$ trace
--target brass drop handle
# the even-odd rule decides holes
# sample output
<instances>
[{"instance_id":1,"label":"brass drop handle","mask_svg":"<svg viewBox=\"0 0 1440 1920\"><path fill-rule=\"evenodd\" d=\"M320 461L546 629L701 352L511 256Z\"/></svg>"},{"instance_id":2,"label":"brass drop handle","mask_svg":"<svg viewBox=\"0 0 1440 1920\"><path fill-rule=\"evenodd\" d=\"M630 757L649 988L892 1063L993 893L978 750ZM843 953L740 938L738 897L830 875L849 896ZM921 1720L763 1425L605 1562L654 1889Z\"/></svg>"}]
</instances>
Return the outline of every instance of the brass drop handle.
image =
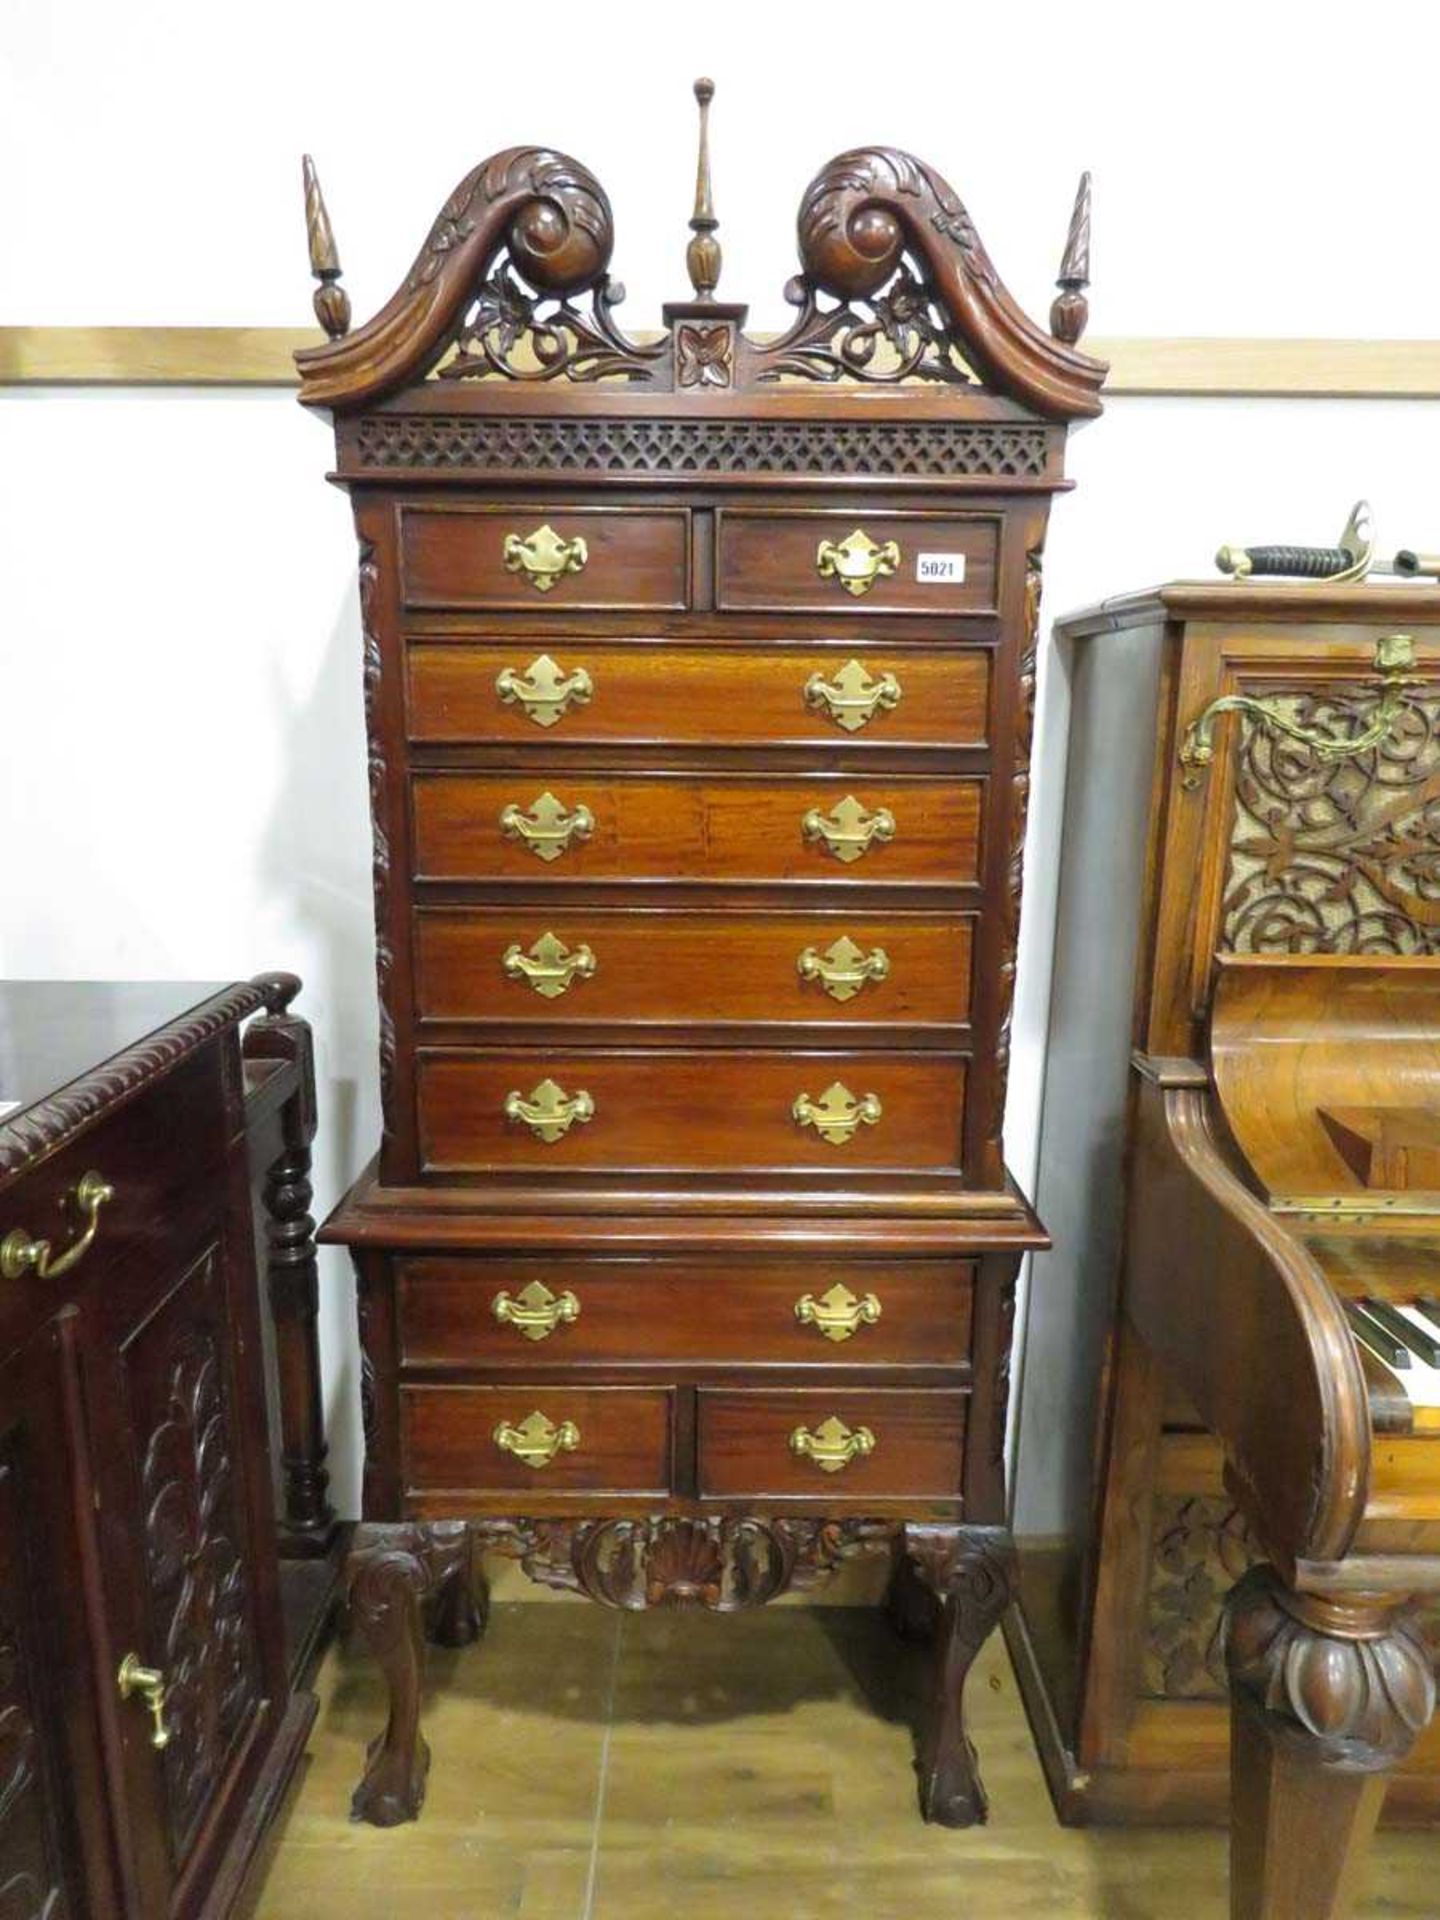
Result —
<instances>
[{"instance_id":1,"label":"brass drop handle","mask_svg":"<svg viewBox=\"0 0 1440 1920\"><path fill-rule=\"evenodd\" d=\"M508 838L518 838L539 858L550 862L558 858L568 849L572 839L587 840L594 829L594 815L583 803L569 813L554 794L547 790L538 797L526 814L514 803L506 805L499 815L500 830Z\"/></svg>"},{"instance_id":2,"label":"brass drop handle","mask_svg":"<svg viewBox=\"0 0 1440 1920\"><path fill-rule=\"evenodd\" d=\"M807 707L824 711L837 726L851 732L861 730L879 711L891 711L899 704L902 688L894 672L884 671L874 680L858 660L852 659L828 682L820 672L812 673L805 684L804 696Z\"/></svg>"},{"instance_id":3,"label":"brass drop handle","mask_svg":"<svg viewBox=\"0 0 1440 1920\"><path fill-rule=\"evenodd\" d=\"M126 1654L117 1672L117 1687L120 1699L125 1702L137 1695L143 1700L153 1719L150 1745L160 1751L168 1746L171 1736L164 1720L167 1686L162 1672L142 1664L137 1654L133 1651Z\"/></svg>"},{"instance_id":4,"label":"brass drop handle","mask_svg":"<svg viewBox=\"0 0 1440 1920\"><path fill-rule=\"evenodd\" d=\"M527 1098L517 1090L511 1090L505 1098L503 1110L507 1119L522 1122L545 1143L552 1144L562 1138L573 1124L587 1124L595 1113L595 1104L590 1092L581 1088L571 1097L552 1080L547 1078L536 1086Z\"/></svg>"},{"instance_id":5,"label":"brass drop handle","mask_svg":"<svg viewBox=\"0 0 1440 1920\"><path fill-rule=\"evenodd\" d=\"M893 539L878 545L858 527L840 543L823 540L818 545L815 564L817 572L822 579L836 578L847 593L858 597L868 592L878 579L891 576L896 572L901 558L899 545Z\"/></svg>"},{"instance_id":6,"label":"brass drop handle","mask_svg":"<svg viewBox=\"0 0 1440 1920\"><path fill-rule=\"evenodd\" d=\"M566 1420L556 1426L537 1409L518 1425L503 1420L494 1428L492 1437L499 1450L516 1458L532 1468L541 1469L552 1463L559 1453L574 1450L580 1445L580 1432L574 1422Z\"/></svg>"},{"instance_id":7,"label":"brass drop handle","mask_svg":"<svg viewBox=\"0 0 1440 1920\"><path fill-rule=\"evenodd\" d=\"M864 1325L875 1325L881 1316L881 1303L872 1291L858 1298L843 1285L836 1284L817 1300L812 1294L806 1293L795 1303L794 1314L800 1325L813 1327L826 1338L837 1343L847 1341Z\"/></svg>"},{"instance_id":8,"label":"brass drop handle","mask_svg":"<svg viewBox=\"0 0 1440 1920\"><path fill-rule=\"evenodd\" d=\"M817 1102L803 1091L792 1104L793 1118L802 1126L812 1126L830 1145L847 1143L862 1125L875 1125L883 1115L882 1102L874 1093L866 1093L857 1100L843 1084L837 1081L828 1088Z\"/></svg>"},{"instance_id":9,"label":"brass drop handle","mask_svg":"<svg viewBox=\"0 0 1440 1920\"><path fill-rule=\"evenodd\" d=\"M98 1231L100 1209L114 1197L114 1188L97 1171L86 1171L77 1184L73 1196L75 1208L83 1224L81 1233L57 1256L48 1240L34 1239L22 1228L12 1229L0 1243L0 1277L9 1280L19 1279L29 1271L42 1280L60 1278L77 1266L93 1244Z\"/></svg>"},{"instance_id":10,"label":"brass drop handle","mask_svg":"<svg viewBox=\"0 0 1440 1920\"><path fill-rule=\"evenodd\" d=\"M519 704L531 720L543 727L554 726L571 706L589 703L593 693L593 683L590 674L583 667L566 674L549 654L541 654L521 674L511 667L504 667L496 677L496 692L505 704Z\"/></svg>"},{"instance_id":11,"label":"brass drop handle","mask_svg":"<svg viewBox=\"0 0 1440 1920\"><path fill-rule=\"evenodd\" d=\"M550 999L563 995L575 979L588 979L595 973L597 963L592 949L585 942L570 950L549 931L535 942L527 953L515 942L502 954L501 965L508 979L527 982L540 996Z\"/></svg>"},{"instance_id":12,"label":"brass drop handle","mask_svg":"<svg viewBox=\"0 0 1440 1920\"><path fill-rule=\"evenodd\" d=\"M556 1295L540 1281L531 1281L516 1297L504 1290L495 1295L491 1304L492 1314L498 1323L511 1327L533 1342L545 1339L561 1325L573 1324L580 1315L580 1304L576 1295L568 1290Z\"/></svg>"},{"instance_id":13,"label":"brass drop handle","mask_svg":"<svg viewBox=\"0 0 1440 1920\"><path fill-rule=\"evenodd\" d=\"M861 858L873 844L890 842L895 836L896 824L893 814L883 806L870 814L853 795L848 795L826 816L816 809L807 810L802 819L802 832L807 841L821 841L828 852L843 863L851 863Z\"/></svg>"},{"instance_id":14,"label":"brass drop handle","mask_svg":"<svg viewBox=\"0 0 1440 1920\"><path fill-rule=\"evenodd\" d=\"M875 1450L876 1438L872 1430L862 1424L852 1431L832 1415L813 1431L802 1425L794 1429L789 1436L789 1449L799 1458L809 1460L823 1472L832 1474L843 1470L856 1459L867 1456Z\"/></svg>"},{"instance_id":15,"label":"brass drop handle","mask_svg":"<svg viewBox=\"0 0 1440 1920\"><path fill-rule=\"evenodd\" d=\"M811 981L818 980L830 997L840 1002L849 1000L868 982L884 981L890 973L890 959L885 949L876 946L867 953L846 936L840 936L823 955L814 946L807 946L797 957L797 970L802 980Z\"/></svg>"},{"instance_id":16,"label":"brass drop handle","mask_svg":"<svg viewBox=\"0 0 1440 1920\"><path fill-rule=\"evenodd\" d=\"M584 538L564 539L547 522L524 538L514 533L506 535L502 548L504 565L508 572L521 572L539 592L548 592L567 574L582 572L588 561L588 549Z\"/></svg>"}]
</instances>

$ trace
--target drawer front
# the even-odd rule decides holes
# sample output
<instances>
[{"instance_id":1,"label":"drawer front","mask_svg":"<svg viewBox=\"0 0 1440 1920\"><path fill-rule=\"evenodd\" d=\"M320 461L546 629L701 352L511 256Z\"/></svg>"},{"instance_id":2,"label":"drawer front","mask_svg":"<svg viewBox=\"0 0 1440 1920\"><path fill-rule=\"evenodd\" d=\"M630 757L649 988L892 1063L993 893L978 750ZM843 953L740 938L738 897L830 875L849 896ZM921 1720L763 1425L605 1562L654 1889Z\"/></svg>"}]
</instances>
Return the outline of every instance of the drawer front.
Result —
<instances>
[{"instance_id":1,"label":"drawer front","mask_svg":"<svg viewBox=\"0 0 1440 1920\"><path fill-rule=\"evenodd\" d=\"M422 909L416 916L417 996L420 1018L435 1021L503 1020L509 1026L616 1021L651 1023L820 1023L839 1026L960 1024L969 1017L973 919L960 914L783 914L603 909L486 908Z\"/></svg>"},{"instance_id":2,"label":"drawer front","mask_svg":"<svg viewBox=\"0 0 1440 1920\"><path fill-rule=\"evenodd\" d=\"M664 1390L530 1385L508 1386L407 1385L401 1388L402 1453L407 1490L457 1494L515 1490L666 1493L671 1485L671 1394Z\"/></svg>"},{"instance_id":3,"label":"drawer front","mask_svg":"<svg viewBox=\"0 0 1440 1920\"><path fill-rule=\"evenodd\" d=\"M492 608L550 612L580 609L680 610L689 605L689 515L686 510L575 509L521 504L470 509L421 507L402 509L400 542L404 601L411 608Z\"/></svg>"},{"instance_id":4,"label":"drawer front","mask_svg":"<svg viewBox=\"0 0 1440 1920\"><path fill-rule=\"evenodd\" d=\"M477 644L412 642L407 656L409 736L420 742L451 743L491 740L512 742L730 744L977 747L987 739L989 652L908 647L778 649L650 645L603 646L559 639Z\"/></svg>"},{"instance_id":5,"label":"drawer front","mask_svg":"<svg viewBox=\"0 0 1440 1920\"><path fill-rule=\"evenodd\" d=\"M974 1266L962 1261L761 1261L740 1265L678 1260L495 1260L429 1257L402 1261L398 1267L401 1358L405 1366L661 1362L698 1364L741 1362L834 1365L960 1365L969 1358Z\"/></svg>"},{"instance_id":6,"label":"drawer front","mask_svg":"<svg viewBox=\"0 0 1440 1920\"><path fill-rule=\"evenodd\" d=\"M702 1389L697 1396L698 1486L701 1497L804 1497L850 1502L879 1497L959 1498L968 1395L947 1390L921 1389L731 1391Z\"/></svg>"},{"instance_id":7,"label":"drawer front","mask_svg":"<svg viewBox=\"0 0 1440 1920\"><path fill-rule=\"evenodd\" d=\"M511 1169L824 1169L842 1173L868 1169L953 1170L959 1163L965 1087L965 1061L957 1054L835 1053L553 1051L476 1051L420 1053L418 1062L421 1159L430 1172ZM812 1121L803 1124L793 1109L801 1095L809 1099Z\"/></svg>"},{"instance_id":8,"label":"drawer front","mask_svg":"<svg viewBox=\"0 0 1440 1920\"><path fill-rule=\"evenodd\" d=\"M557 771L542 778L530 771L489 774L424 773L413 776L416 877L436 880L535 879L791 880L969 885L978 875L982 781L894 777L692 778Z\"/></svg>"},{"instance_id":9,"label":"drawer front","mask_svg":"<svg viewBox=\"0 0 1440 1920\"><path fill-rule=\"evenodd\" d=\"M717 605L728 611L798 611L850 617L890 613L943 615L995 613L1000 521L991 515L724 509L718 514Z\"/></svg>"}]
</instances>

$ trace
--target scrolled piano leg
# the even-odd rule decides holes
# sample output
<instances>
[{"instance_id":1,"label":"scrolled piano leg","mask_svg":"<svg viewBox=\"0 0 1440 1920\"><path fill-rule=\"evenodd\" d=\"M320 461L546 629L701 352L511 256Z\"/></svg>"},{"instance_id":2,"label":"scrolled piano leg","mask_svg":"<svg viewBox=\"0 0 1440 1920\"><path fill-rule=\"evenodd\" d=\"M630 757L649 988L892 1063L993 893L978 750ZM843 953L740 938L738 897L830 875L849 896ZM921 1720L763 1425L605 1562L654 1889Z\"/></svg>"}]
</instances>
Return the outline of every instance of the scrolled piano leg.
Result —
<instances>
[{"instance_id":1,"label":"scrolled piano leg","mask_svg":"<svg viewBox=\"0 0 1440 1920\"><path fill-rule=\"evenodd\" d=\"M1231 1920L1343 1920L1353 1911L1370 1841L1392 1769L1432 1717L1436 1690L1432 1663L1408 1604L1398 1600L1302 1595L1289 1590L1271 1567L1255 1567L1237 1584L1226 1605L1226 1652L1231 1694Z\"/></svg>"},{"instance_id":2,"label":"scrolled piano leg","mask_svg":"<svg viewBox=\"0 0 1440 1920\"><path fill-rule=\"evenodd\" d=\"M1007 1533L1001 1528L906 1525L903 1545L921 1583L938 1601L932 1695L918 1761L921 1812L927 1821L958 1828L985 1823L989 1805L979 1776L976 1755L965 1728L963 1695L969 1668L1012 1597L1014 1565L1013 1546Z\"/></svg>"},{"instance_id":3,"label":"scrolled piano leg","mask_svg":"<svg viewBox=\"0 0 1440 1920\"><path fill-rule=\"evenodd\" d=\"M395 1525L365 1524L358 1530L346 1567L352 1619L384 1673L389 1695L386 1728L368 1748L366 1769L352 1796L351 1818L388 1828L419 1816L431 1756L419 1728L423 1614L436 1592L436 1570L454 1559L453 1543L443 1539L439 1554L432 1551L431 1527L405 1523Z\"/></svg>"}]
</instances>

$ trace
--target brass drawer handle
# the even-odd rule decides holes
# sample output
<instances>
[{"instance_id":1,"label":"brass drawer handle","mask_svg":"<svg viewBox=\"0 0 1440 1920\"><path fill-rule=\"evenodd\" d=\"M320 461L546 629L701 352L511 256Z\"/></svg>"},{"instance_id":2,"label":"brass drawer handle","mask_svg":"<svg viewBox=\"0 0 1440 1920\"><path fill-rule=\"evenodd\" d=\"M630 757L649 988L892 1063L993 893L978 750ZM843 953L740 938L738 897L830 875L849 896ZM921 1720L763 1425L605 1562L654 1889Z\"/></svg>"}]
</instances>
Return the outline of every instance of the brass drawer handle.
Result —
<instances>
[{"instance_id":1,"label":"brass drawer handle","mask_svg":"<svg viewBox=\"0 0 1440 1920\"><path fill-rule=\"evenodd\" d=\"M860 859L874 843L887 843L895 837L896 823L893 814L883 806L870 815L853 795L848 795L826 815L822 815L818 809L810 809L802 818L802 832L807 841L822 841L826 849L841 862L850 863Z\"/></svg>"},{"instance_id":2,"label":"brass drawer handle","mask_svg":"<svg viewBox=\"0 0 1440 1920\"><path fill-rule=\"evenodd\" d=\"M590 674L583 667L565 675L556 661L547 654L541 654L520 674L510 667L503 668L496 677L496 691L503 703L521 705L529 719L543 727L553 726L564 716L571 704L586 705L593 695L593 683Z\"/></svg>"},{"instance_id":3,"label":"brass drawer handle","mask_svg":"<svg viewBox=\"0 0 1440 1920\"><path fill-rule=\"evenodd\" d=\"M820 672L812 673L804 687L805 704L810 708L824 711L842 729L853 732L863 728L879 711L892 711L899 703L902 691L898 677L886 670L875 680L858 660L852 658L829 683Z\"/></svg>"},{"instance_id":4,"label":"brass drawer handle","mask_svg":"<svg viewBox=\"0 0 1440 1920\"><path fill-rule=\"evenodd\" d=\"M501 966L509 979L526 981L541 997L552 999L563 995L575 979L588 979L595 973L597 963L592 950L585 942L570 950L548 930L530 948L528 954L515 942L502 955Z\"/></svg>"},{"instance_id":5,"label":"brass drawer handle","mask_svg":"<svg viewBox=\"0 0 1440 1920\"><path fill-rule=\"evenodd\" d=\"M862 1424L852 1431L837 1418L831 1415L813 1432L803 1425L794 1429L789 1436L789 1448L797 1457L810 1460L824 1473L835 1473L844 1469L857 1458L867 1456L875 1450L876 1439L872 1430Z\"/></svg>"},{"instance_id":6,"label":"brass drawer handle","mask_svg":"<svg viewBox=\"0 0 1440 1920\"><path fill-rule=\"evenodd\" d=\"M580 1444L579 1428L568 1419L557 1426L536 1409L518 1426L502 1420L493 1431L493 1441L499 1449L536 1470L550 1465L560 1452L574 1451Z\"/></svg>"},{"instance_id":7,"label":"brass drawer handle","mask_svg":"<svg viewBox=\"0 0 1440 1920\"><path fill-rule=\"evenodd\" d=\"M126 1654L117 1672L116 1681L120 1700L127 1701L136 1694L142 1699L152 1716L151 1746L159 1751L168 1746L171 1736L164 1720L167 1686L162 1671L144 1666L133 1651Z\"/></svg>"},{"instance_id":8,"label":"brass drawer handle","mask_svg":"<svg viewBox=\"0 0 1440 1920\"><path fill-rule=\"evenodd\" d=\"M820 981L826 993L839 1002L847 1001L860 991L867 982L885 980L890 974L890 959L884 948L876 947L866 953L847 936L841 936L821 955L814 946L808 946L797 956L797 971L804 981Z\"/></svg>"},{"instance_id":9,"label":"brass drawer handle","mask_svg":"<svg viewBox=\"0 0 1440 1920\"><path fill-rule=\"evenodd\" d=\"M860 596L868 592L877 579L888 577L896 572L901 558L899 545L893 539L877 545L858 527L839 544L824 539L818 544L815 565L821 579L836 578L844 589L853 596Z\"/></svg>"},{"instance_id":10,"label":"brass drawer handle","mask_svg":"<svg viewBox=\"0 0 1440 1920\"><path fill-rule=\"evenodd\" d=\"M525 538L513 533L506 536L503 546L503 558L506 571L522 573L539 592L549 592L564 575L582 572L588 561L588 549L584 538L564 539L546 522Z\"/></svg>"},{"instance_id":11,"label":"brass drawer handle","mask_svg":"<svg viewBox=\"0 0 1440 1920\"><path fill-rule=\"evenodd\" d=\"M802 1126L813 1126L827 1143L837 1145L849 1141L862 1125L875 1125L883 1115L883 1106L877 1095L868 1093L856 1099L843 1084L837 1081L824 1091L819 1101L812 1100L808 1093L801 1093L792 1105L793 1118Z\"/></svg>"},{"instance_id":12,"label":"brass drawer handle","mask_svg":"<svg viewBox=\"0 0 1440 1920\"><path fill-rule=\"evenodd\" d=\"M795 1302L794 1316L801 1326L812 1326L826 1338L837 1343L847 1341L864 1325L874 1325L882 1315L881 1303L872 1291L858 1298L843 1285L837 1283L818 1299L808 1292Z\"/></svg>"},{"instance_id":13,"label":"brass drawer handle","mask_svg":"<svg viewBox=\"0 0 1440 1920\"><path fill-rule=\"evenodd\" d=\"M580 1315L580 1304L576 1295L568 1289L557 1296L540 1281L532 1281L516 1297L503 1290L492 1299L492 1313L498 1323L512 1327L532 1341L544 1340L561 1325L573 1324Z\"/></svg>"},{"instance_id":14,"label":"brass drawer handle","mask_svg":"<svg viewBox=\"0 0 1440 1920\"><path fill-rule=\"evenodd\" d=\"M98 1231L100 1209L114 1197L114 1189L98 1172L91 1170L82 1176L74 1191L74 1205L84 1226L81 1232L57 1257L47 1239L33 1239L22 1227L11 1230L0 1243L0 1277L13 1281L31 1271L41 1280L61 1277L78 1265L93 1244Z\"/></svg>"},{"instance_id":15,"label":"brass drawer handle","mask_svg":"<svg viewBox=\"0 0 1440 1920\"><path fill-rule=\"evenodd\" d=\"M553 1144L564 1136L574 1123L587 1123L594 1115L595 1104L588 1090L579 1089L573 1097L567 1095L554 1081L547 1078L536 1086L527 1099L516 1089L506 1095L503 1109L507 1119L521 1121L543 1141Z\"/></svg>"},{"instance_id":16,"label":"brass drawer handle","mask_svg":"<svg viewBox=\"0 0 1440 1920\"><path fill-rule=\"evenodd\" d=\"M594 829L594 816L583 803L568 813L554 794L546 790L533 802L528 814L511 802L500 813L499 824L506 838L518 838L539 858L549 861L559 858L568 848L572 839L587 840Z\"/></svg>"}]
</instances>

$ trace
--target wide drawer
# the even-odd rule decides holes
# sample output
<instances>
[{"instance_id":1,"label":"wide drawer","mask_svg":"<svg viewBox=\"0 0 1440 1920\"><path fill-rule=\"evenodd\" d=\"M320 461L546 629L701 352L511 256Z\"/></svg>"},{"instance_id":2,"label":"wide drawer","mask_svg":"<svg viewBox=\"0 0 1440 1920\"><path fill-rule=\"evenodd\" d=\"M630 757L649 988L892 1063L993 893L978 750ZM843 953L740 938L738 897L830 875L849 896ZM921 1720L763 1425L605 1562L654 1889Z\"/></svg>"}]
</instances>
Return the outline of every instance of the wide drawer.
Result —
<instances>
[{"instance_id":1,"label":"wide drawer","mask_svg":"<svg viewBox=\"0 0 1440 1920\"><path fill-rule=\"evenodd\" d=\"M716 1169L937 1170L959 1166L966 1062L954 1053L708 1051L422 1051L418 1057L418 1099L422 1162L427 1171L474 1172L501 1169ZM797 1118L796 1103L804 1097L808 1119Z\"/></svg>"},{"instance_id":2,"label":"wide drawer","mask_svg":"<svg viewBox=\"0 0 1440 1920\"><path fill-rule=\"evenodd\" d=\"M945 615L995 613L1000 522L995 516L913 512L885 513L729 508L718 513L717 606L728 611L801 611L853 617L888 613Z\"/></svg>"},{"instance_id":3,"label":"wide drawer","mask_svg":"<svg viewBox=\"0 0 1440 1920\"><path fill-rule=\"evenodd\" d=\"M529 771L488 774L429 772L413 776L416 877L435 880L534 879L545 873L558 879L791 880L969 884L977 877L983 788L981 780L811 775L790 777L623 775L558 770L542 778Z\"/></svg>"},{"instance_id":4,"label":"wide drawer","mask_svg":"<svg viewBox=\"0 0 1440 1920\"><path fill-rule=\"evenodd\" d=\"M969 1017L973 917L957 914L809 914L597 908L570 909L478 907L421 909L416 916L417 1005L422 1021L502 1021L511 1026L564 1023L816 1023L845 1026L960 1024Z\"/></svg>"},{"instance_id":5,"label":"wide drawer","mask_svg":"<svg viewBox=\"0 0 1440 1920\"><path fill-rule=\"evenodd\" d=\"M463 1494L515 1490L666 1493L671 1485L671 1397L665 1390L519 1384L478 1386L406 1385L401 1388L401 1444L407 1490Z\"/></svg>"},{"instance_id":6,"label":"wide drawer","mask_svg":"<svg viewBox=\"0 0 1440 1920\"><path fill-rule=\"evenodd\" d=\"M968 1395L942 1389L752 1390L701 1389L697 1396L698 1491L702 1497L802 1497L858 1501L878 1497L959 1498Z\"/></svg>"},{"instance_id":7,"label":"wide drawer","mask_svg":"<svg viewBox=\"0 0 1440 1920\"><path fill-rule=\"evenodd\" d=\"M493 1260L436 1256L401 1261L397 1272L401 1361L406 1367L550 1363L769 1363L839 1365L959 1365L969 1358L974 1264L956 1260L703 1262L668 1259Z\"/></svg>"},{"instance_id":8,"label":"wide drawer","mask_svg":"<svg viewBox=\"0 0 1440 1920\"><path fill-rule=\"evenodd\" d=\"M400 539L403 599L411 608L486 608L562 611L579 609L678 610L689 605L689 512L684 509L601 509L479 505L472 507L414 507L402 509Z\"/></svg>"},{"instance_id":9,"label":"wide drawer","mask_svg":"<svg viewBox=\"0 0 1440 1920\"><path fill-rule=\"evenodd\" d=\"M491 740L527 744L548 739L585 743L737 744L977 747L987 739L989 670L988 651L893 646L851 651L842 648L678 647L644 643L604 646L569 640L523 640L500 643L412 642L407 655L409 733L419 742L454 743Z\"/></svg>"}]
</instances>

